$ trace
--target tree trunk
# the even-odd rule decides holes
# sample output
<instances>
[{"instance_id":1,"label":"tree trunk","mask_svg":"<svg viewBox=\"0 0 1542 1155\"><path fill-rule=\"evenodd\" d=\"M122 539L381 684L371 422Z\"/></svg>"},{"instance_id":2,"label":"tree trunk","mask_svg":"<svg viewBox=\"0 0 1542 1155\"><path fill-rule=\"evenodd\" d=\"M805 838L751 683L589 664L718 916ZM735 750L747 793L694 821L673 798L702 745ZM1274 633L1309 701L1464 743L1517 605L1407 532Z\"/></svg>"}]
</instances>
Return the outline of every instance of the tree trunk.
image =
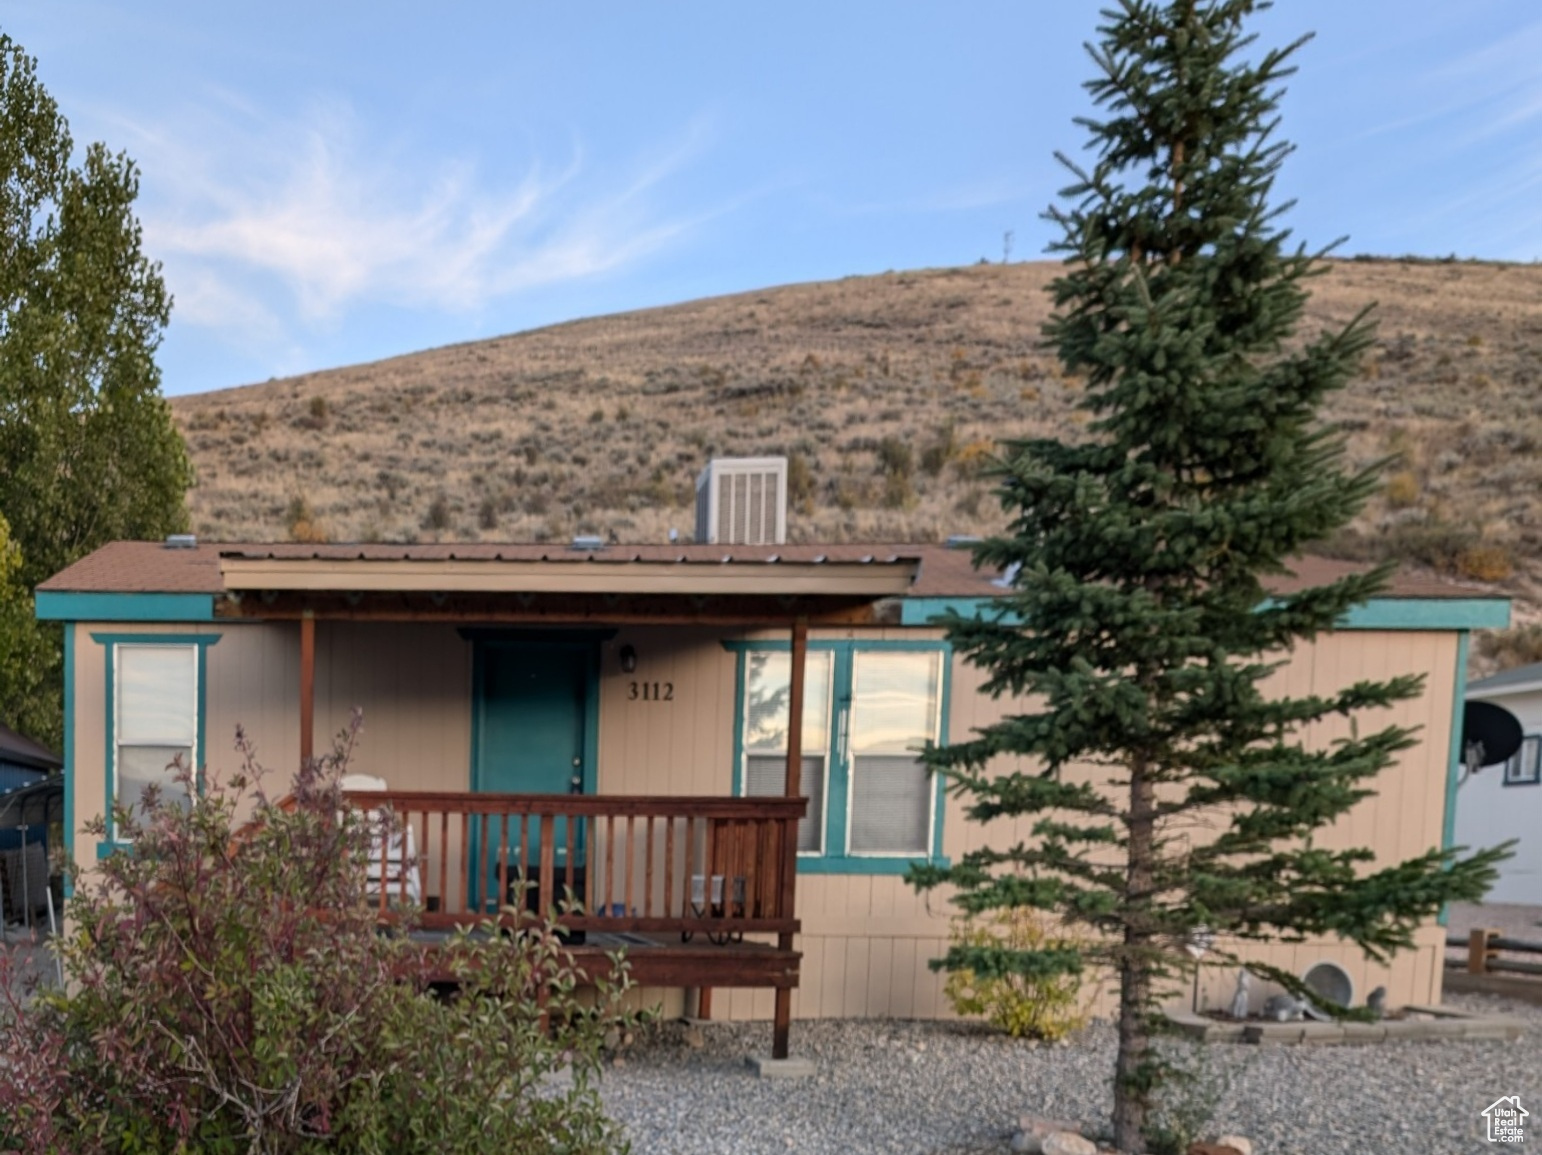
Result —
<instances>
[{"instance_id":1,"label":"tree trunk","mask_svg":"<svg viewBox=\"0 0 1542 1155\"><path fill-rule=\"evenodd\" d=\"M1138 756L1130 765L1130 797L1125 894L1126 916L1123 953L1119 963L1120 1001L1113 1124L1116 1149L1135 1155L1145 1150L1144 1130L1150 1097L1149 1073L1146 1068L1150 1043L1147 1019L1152 982L1151 931L1148 920L1139 915L1138 906L1151 899L1154 868L1155 794L1144 756Z\"/></svg>"},{"instance_id":2,"label":"tree trunk","mask_svg":"<svg viewBox=\"0 0 1542 1155\"><path fill-rule=\"evenodd\" d=\"M1149 1044L1146 1016L1146 1004L1150 991L1150 978L1147 965L1138 948L1120 964L1120 998L1113 1123L1115 1145L1118 1151L1132 1155L1144 1151L1144 1133L1149 1096L1145 1088L1142 1068L1146 1060ZM1130 945L1133 932L1126 930L1126 943Z\"/></svg>"}]
</instances>

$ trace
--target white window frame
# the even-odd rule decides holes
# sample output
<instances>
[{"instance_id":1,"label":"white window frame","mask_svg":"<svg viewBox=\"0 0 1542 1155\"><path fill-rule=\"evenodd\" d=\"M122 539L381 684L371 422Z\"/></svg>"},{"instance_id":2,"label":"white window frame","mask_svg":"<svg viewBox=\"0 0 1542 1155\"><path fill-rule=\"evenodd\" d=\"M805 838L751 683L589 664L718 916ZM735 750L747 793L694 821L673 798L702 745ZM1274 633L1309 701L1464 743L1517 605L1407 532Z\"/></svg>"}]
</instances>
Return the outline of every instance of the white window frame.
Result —
<instances>
[{"instance_id":1,"label":"white window frame","mask_svg":"<svg viewBox=\"0 0 1542 1155\"><path fill-rule=\"evenodd\" d=\"M850 700L841 712L838 756L844 761L843 769L846 785L846 801L845 856L849 858L914 861L919 857L930 859L938 855L937 837L936 774L927 768L927 832L924 846L921 850L905 851L889 850L861 851L853 849L852 840L856 780L855 759L850 740L851 715L855 710L858 691L856 670L859 656L910 655L923 654L932 659L934 680L933 705L929 728L929 742L940 743L946 671L947 650L927 648L906 649L890 647L865 649L858 643L851 649Z\"/></svg>"},{"instance_id":2,"label":"white window frame","mask_svg":"<svg viewBox=\"0 0 1542 1155\"><path fill-rule=\"evenodd\" d=\"M119 641L111 647L111 661L113 666L112 747L109 754L111 772L107 793L114 806L123 804L119 794L119 754L122 747L180 747L184 745L182 737L127 742L122 737L124 715L123 704L125 681L122 671L122 658L125 651L178 649L190 651L192 661L191 696L188 706L191 721L190 738L186 743L195 777L201 769L196 765L200 745L199 688L202 674L203 646L192 640L185 642L145 641ZM115 829L113 835L114 841L129 841L124 832Z\"/></svg>"},{"instance_id":3,"label":"white window frame","mask_svg":"<svg viewBox=\"0 0 1542 1155\"><path fill-rule=\"evenodd\" d=\"M1503 763L1503 786L1525 786L1542 785L1542 735L1533 733L1525 735L1519 750Z\"/></svg>"},{"instance_id":4,"label":"white window frame","mask_svg":"<svg viewBox=\"0 0 1542 1155\"><path fill-rule=\"evenodd\" d=\"M809 650L809 655L826 654L825 673L827 682L825 698L827 711L825 723L826 743L822 755L825 764L821 777L820 816L817 849L799 849L795 852L799 857L813 859L826 857L828 853L829 799L830 780L833 770L830 749L839 712L835 701L836 655L833 650ZM749 660L756 653L789 652L768 649L745 651L742 677L736 689L739 699L737 709L740 715L738 741L740 760L738 771L739 797L756 797L748 794L748 762L752 754L746 741L749 718L747 698L749 687ZM809 755L806 746L801 755ZM805 703L808 698L805 685ZM762 753L755 756L769 756Z\"/></svg>"}]
</instances>

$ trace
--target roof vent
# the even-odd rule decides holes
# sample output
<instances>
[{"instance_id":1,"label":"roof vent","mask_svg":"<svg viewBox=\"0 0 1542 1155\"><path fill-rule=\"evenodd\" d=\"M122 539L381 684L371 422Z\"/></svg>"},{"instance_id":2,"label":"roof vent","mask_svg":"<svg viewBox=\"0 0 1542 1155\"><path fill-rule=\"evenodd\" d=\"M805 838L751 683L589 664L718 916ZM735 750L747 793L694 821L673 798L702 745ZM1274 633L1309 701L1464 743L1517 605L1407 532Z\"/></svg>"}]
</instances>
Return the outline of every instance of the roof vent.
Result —
<instances>
[{"instance_id":1,"label":"roof vent","mask_svg":"<svg viewBox=\"0 0 1542 1155\"><path fill-rule=\"evenodd\" d=\"M197 545L196 534L170 534L164 540L164 549L195 549Z\"/></svg>"},{"instance_id":2,"label":"roof vent","mask_svg":"<svg viewBox=\"0 0 1542 1155\"><path fill-rule=\"evenodd\" d=\"M574 550L587 551L597 551L603 548L605 544L603 537L596 535L577 535L572 539L570 548Z\"/></svg>"},{"instance_id":3,"label":"roof vent","mask_svg":"<svg viewBox=\"0 0 1542 1155\"><path fill-rule=\"evenodd\" d=\"M786 537L787 457L721 458L711 460L696 480L697 516L695 541L699 543L764 545L785 543Z\"/></svg>"}]
</instances>

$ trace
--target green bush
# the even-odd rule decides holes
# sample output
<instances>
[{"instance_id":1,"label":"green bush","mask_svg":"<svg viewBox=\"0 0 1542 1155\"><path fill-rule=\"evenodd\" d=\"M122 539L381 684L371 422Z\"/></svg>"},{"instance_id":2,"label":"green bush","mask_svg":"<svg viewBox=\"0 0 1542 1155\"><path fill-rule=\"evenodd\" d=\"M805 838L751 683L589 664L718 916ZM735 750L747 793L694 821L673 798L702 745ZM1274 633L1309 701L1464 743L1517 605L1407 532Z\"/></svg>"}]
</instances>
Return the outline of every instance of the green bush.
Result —
<instances>
[{"instance_id":1,"label":"green bush","mask_svg":"<svg viewBox=\"0 0 1542 1155\"><path fill-rule=\"evenodd\" d=\"M1014 1037L1056 1041L1087 1024L1091 1001L1082 996L1083 973L1040 973L1016 971L1004 966L991 976L968 968L950 971L943 991L958 1015L985 1018L987 1022ZM950 946L996 954L1013 951L1077 950L1079 944L1069 936L1051 934L1038 913L1026 908L1004 909L985 919L970 917L955 920L950 932Z\"/></svg>"},{"instance_id":2,"label":"green bush","mask_svg":"<svg viewBox=\"0 0 1542 1155\"><path fill-rule=\"evenodd\" d=\"M283 806L266 796L249 742L238 738L246 769L225 787L209 783L190 805L151 795L136 811L115 814L117 835L134 849L109 856L76 890L61 953L67 984L26 1004L7 980L0 1046L27 1061L0 1064L0 1150L21 1152L138 1153L480 1152L601 1153L624 1146L602 1113L595 1084L605 1032L631 1025L620 1005L628 980L600 983L592 998L581 998L574 963L550 923L531 921L507 936L460 933L433 954L406 934L382 929L365 892L365 863L375 834L363 820L346 820L339 787L358 722L332 754L301 769ZM453 995L437 992L430 980L447 973L457 981Z\"/></svg>"}]
</instances>

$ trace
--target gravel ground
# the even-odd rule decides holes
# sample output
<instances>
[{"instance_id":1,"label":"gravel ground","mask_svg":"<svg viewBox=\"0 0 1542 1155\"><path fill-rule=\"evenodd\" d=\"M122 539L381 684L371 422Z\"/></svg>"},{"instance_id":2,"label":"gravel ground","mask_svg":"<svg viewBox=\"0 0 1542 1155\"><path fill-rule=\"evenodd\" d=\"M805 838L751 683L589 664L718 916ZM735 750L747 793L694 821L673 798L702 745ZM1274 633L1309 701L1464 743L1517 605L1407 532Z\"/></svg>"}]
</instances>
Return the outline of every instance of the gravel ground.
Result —
<instances>
[{"instance_id":1,"label":"gravel ground","mask_svg":"<svg viewBox=\"0 0 1542 1155\"><path fill-rule=\"evenodd\" d=\"M1006 1152L1020 1112L1029 1111L1077 1120L1093 1131L1109 1117L1114 1038L1110 1025L1095 1024L1067 1045L1050 1047L1014 1042L969 1025L891 1021L793 1023L793 1054L815 1060L819 1074L808 1081L759 1080L742 1065L746 1054L768 1052L769 1025L707 1025L693 1048L683 1023L662 1024L627 1050L606 1074L603 1090L607 1108L628 1129L636 1155L754 1155L775 1152L916 1155ZM1499 1096L1516 1094L1533 1110L1533 1145L1542 1139L1542 1008L1489 997L1452 995L1449 1004L1466 1010L1515 1015L1529 1022L1529 1031L1518 1041L1412 1042L1359 1047L1280 1047L1179 1044L1189 1063L1199 1060L1225 1089L1214 1115L1213 1133L1231 1131L1251 1136L1260 1155L1454 1155L1503 1150L1484 1141L1480 1111Z\"/></svg>"}]
</instances>

